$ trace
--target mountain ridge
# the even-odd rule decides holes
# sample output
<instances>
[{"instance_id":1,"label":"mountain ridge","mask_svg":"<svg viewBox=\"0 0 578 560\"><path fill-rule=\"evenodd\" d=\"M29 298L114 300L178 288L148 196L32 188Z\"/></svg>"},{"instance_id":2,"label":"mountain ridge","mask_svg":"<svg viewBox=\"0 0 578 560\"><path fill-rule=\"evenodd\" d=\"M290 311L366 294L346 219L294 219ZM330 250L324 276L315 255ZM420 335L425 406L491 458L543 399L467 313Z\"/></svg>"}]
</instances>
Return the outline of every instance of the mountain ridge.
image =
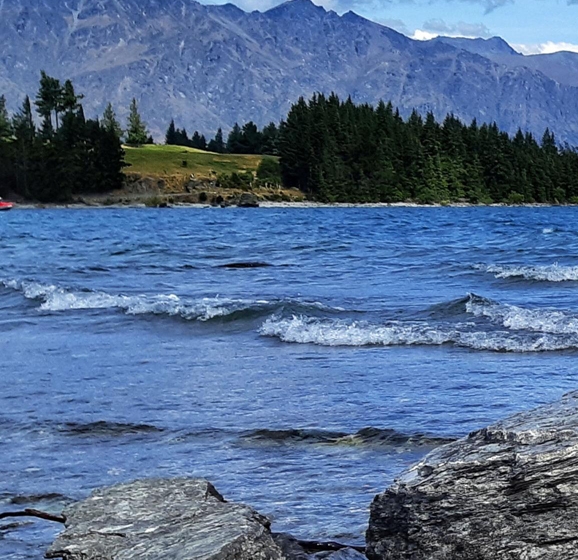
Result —
<instances>
[{"instance_id":1,"label":"mountain ridge","mask_svg":"<svg viewBox=\"0 0 578 560\"><path fill-rule=\"evenodd\" d=\"M505 48L501 39L470 43L448 37L421 43L351 12L339 15L307 0L291 0L266 11L245 12L233 4L204 5L192 0L70 0L62 3L45 0L4 0L0 5L0 36L5 41L0 60L0 94L5 94L13 111L25 95L35 96L41 69L61 79L71 78L84 97L87 114L101 114L109 100L122 118L126 115L131 97L137 97L143 117L156 137L162 137L171 118L188 129L211 134L218 128L252 120L261 125L283 118L294 101L320 91L374 104L383 99L399 107L404 116L414 108L423 113L431 111L441 120L449 111L465 121L495 122L510 134L520 127L539 136L550 126L560 140L578 144L578 123L572 121L578 110L578 57L558 56L553 59L525 56Z\"/></svg>"}]
</instances>

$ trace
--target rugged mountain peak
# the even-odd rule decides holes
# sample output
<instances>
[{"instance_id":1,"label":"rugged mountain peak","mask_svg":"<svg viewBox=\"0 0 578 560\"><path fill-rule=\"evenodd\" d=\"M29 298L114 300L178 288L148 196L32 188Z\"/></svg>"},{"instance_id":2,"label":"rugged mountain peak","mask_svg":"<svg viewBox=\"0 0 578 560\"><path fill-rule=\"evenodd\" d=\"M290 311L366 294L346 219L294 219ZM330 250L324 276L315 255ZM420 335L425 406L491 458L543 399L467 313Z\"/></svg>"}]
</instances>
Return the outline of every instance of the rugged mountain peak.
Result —
<instances>
[{"instance_id":1,"label":"rugged mountain peak","mask_svg":"<svg viewBox=\"0 0 578 560\"><path fill-rule=\"evenodd\" d=\"M431 110L440 121L450 112L465 121L497 122L501 128L514 134L519 127L540 137L548 126L560 141L578 142L578 54L527 57L516 53L501 39L475 40L444 38L420 43L351 12L341 16L307 0L291 0L264 13L257 11L247 13L233 5L206 5L190 0L0 0L0 36L4 38L0 63L0 95L6 95L10 111L17 110L25 95L35 96L41 69L62 80L72 79L78 92L84 94L87 116L99 116L110 101L123 121L134 96L153 136L162 138L172 116L180 127L213 135L217 128L252 120L260 126L285 117L293 101L317 91L337 93L340 97L375 104L381 100L390 101L407 117L414 108L423 113Z\"/></svg>"},{"instance_id":2,"label":"rugged mountain peak","mask_svg":"<svg viewBox=\"0 0 578 560\"><path fill-rule=\"evenodd\" d=\"M287 0L287 1L269 10L265 13L276 18L289 17L293 18L298 17L318 17L326 14L326 10L321 6L316 5L310 0Z\"/></svg>"},{"instance_id":3,"label":"rugged mountain peak","mask_svg":"<svg viewBox=\"0 0 578 560\"><path fill-rule=\"evenodd\" d=\"M347 21L357 22L372 23L370 21L351 10L349 10L349 11L343 14L342 18Z\"/></svg>"},{"instance_id":4,"label":"rugged mountain peak","mask_svg":"<svg viewBox=\"0 0 578 560\"><path fill-rule=\"evenodd\" d=\"M441 36L430 41L433 43L444 43L469 52L483 56L510 55L521 56L518 52L513 49L505 40L499 37L494 37L486 39L480 38L445 37Z\"/></svg>"},{"instance_id":5,"label":"rugged mountain peak","mask_svg":"<svg viewBox=\"0 0 578 560\"><path fill-rule=\"evenodd\" d=\"M520 54L508 44L505 40L497 36L493 37L485 40L487 45L489 45L494 52L501 52L505 54L513 54L515 55Z\"/></svg>"}]
</instances>

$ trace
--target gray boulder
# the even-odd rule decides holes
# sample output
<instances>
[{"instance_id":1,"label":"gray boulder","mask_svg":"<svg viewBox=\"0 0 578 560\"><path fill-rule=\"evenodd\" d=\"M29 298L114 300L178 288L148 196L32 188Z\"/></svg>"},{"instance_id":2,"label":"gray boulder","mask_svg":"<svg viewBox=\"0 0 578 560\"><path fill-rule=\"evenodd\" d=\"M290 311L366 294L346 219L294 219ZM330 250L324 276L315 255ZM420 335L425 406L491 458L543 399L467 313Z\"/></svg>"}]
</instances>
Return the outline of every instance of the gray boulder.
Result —
<instances>
[{"instance_id":1,"label":"gray boulder","mask_svg":"<svg viewBox=\"0 0 578 560\"><path fill-rule=\"evenodd\" d=\"M371 508L370 521L367 533L367 557L372 560L467 560L566 560L578 557L578 391L563 397L561 401L519 414L435 450L406 472L385 492L375 497Z\"/></svg>"},{"instance_id":2,"label":"gray boulder","mask_svg":"<svg viewBox=\"0 0 578 560\"><path fill-rule=\"evenodd\" d=\"M273 540L267 519L248 506L226 502L208 481L199 479L174 479L168 480L148 479L97 490L87 499L65 509L66 529L55 541L46 554L46 558L62 558L66 560L287 560L285 556Z\"/></svg>"},{"instance_id":3,"label":"gray boulder","mask_svg":"<svg viewBox=\"0 0 578 560\"><path fill-rule=\"evenodd\" d=\"M259 207L259 203L258 198L254 195L250 193L242 193L237 203L237 206L243 208L254 208Z\"/></svg>"}]
</instances>

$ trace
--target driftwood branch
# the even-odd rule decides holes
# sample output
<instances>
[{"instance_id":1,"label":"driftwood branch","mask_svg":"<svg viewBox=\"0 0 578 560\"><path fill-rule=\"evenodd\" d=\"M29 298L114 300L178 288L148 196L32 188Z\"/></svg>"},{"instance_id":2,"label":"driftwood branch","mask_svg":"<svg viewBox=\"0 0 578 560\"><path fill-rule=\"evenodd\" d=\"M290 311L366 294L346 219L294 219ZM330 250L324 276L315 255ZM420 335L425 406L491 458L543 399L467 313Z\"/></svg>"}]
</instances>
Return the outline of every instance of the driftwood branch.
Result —
<instances>
[{"instance_id":1,"label":"driftwood branch","mask_svg":"<svg viewBox=\"0 0 578 560\"><path fill-rule=\"evenodd\" d=\"M350 548L357 551L361 553L365 553L365 547L360 546L348 545L332 541L327 542L315 541L309 541L297 540L298 544L308 553L312 553L326 551L338 551L346 548Z\"/></svg>"},{"instance_id":2,"label":"driftwood branch","mask_svg":"<svg viewBox=\"0 0 578 560\"><path fill-rule=\"evenodd\" d=\"M65 524L66 516L62 515L53 514L46 512L34 509L30 509L26 509L21 511L8 512L4 512L0 513L0 519L10 518L17 517L34 517L50 521L61 523Z\"/></svg>"}]
</instances>

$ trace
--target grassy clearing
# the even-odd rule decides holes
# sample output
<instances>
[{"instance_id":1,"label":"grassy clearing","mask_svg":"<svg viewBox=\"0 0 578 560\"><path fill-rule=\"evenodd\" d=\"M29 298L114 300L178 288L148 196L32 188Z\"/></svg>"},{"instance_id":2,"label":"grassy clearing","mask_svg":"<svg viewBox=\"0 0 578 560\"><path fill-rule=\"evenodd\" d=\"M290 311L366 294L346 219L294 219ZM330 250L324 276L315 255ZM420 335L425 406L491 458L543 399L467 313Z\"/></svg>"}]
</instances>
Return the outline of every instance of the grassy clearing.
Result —
<instances>
[{"instance_id":1,"label":"grassy clearing","mask_svg":"<svg viewBox=\"0 0 578 560\"><path fill-rule=\"evenodd\" d=\"M263 157L256 155L244 155L218 154L180 146L154 145L146 145L136 148L124 146L126 154L125 161L132 166L125 168L125 173L137 173L142 175L159 176L169 176L187 178L192 174L198 179L213 179L220 173L244 172L248 171L255 172Z\"/></svg>"}]
</instances>

